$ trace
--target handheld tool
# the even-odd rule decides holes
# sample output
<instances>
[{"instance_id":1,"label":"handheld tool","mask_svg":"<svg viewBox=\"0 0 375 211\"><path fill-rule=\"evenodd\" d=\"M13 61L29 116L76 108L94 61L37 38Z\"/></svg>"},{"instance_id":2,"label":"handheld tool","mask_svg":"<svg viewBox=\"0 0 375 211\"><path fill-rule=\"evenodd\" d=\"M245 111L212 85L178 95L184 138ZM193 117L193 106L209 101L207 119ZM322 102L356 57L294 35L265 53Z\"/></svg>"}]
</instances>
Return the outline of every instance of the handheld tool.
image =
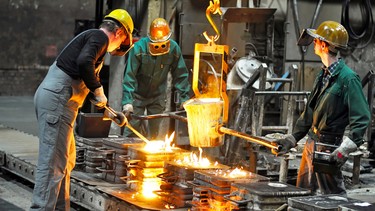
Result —
<instances>
[{"instance_id":1,"label":"handheld tool","mask_svg":"<svg viewBox=\"0 0 375 211\"><path fill-rule=\"evenodd\" d=\"M121 127L125 125L127 127L135 134L140 138L147 143L151 142L144 136L131 126L128 122L125 116L122 112L117 112L113 109L107 105L103 107L108 111L108 112L112 114L113 118L110 119L112 120Z\"/></svg>"},{"instance_id":2,"label":"handheld tool","mask_svg":"<svg viewBox=\"0 0 375 211\"><path fill-rule=\"evenodd\" d=\"M120 112L117 112L113 109L107 105L103 107L112 115L108 117L121 127L127 124L127 120L125 116Z\"/></svg>"}]
</instances>

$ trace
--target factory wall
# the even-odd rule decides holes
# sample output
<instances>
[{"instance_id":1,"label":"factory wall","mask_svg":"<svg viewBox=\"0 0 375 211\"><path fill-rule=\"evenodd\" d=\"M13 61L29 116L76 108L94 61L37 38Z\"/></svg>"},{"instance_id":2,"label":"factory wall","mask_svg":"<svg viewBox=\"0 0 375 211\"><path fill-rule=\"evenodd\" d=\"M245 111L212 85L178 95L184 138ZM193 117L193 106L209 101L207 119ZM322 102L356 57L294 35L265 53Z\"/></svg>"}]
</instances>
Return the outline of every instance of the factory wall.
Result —
<instances>
[{"instance_id":1,"label":"factory wall","mask_svg":"<svg viewBox=\"0 0 375 211\"><path fill-rule=\"evenodd\" d=\"M87 0L34 0L30 1L18 0L0 1L0 24L2 28L0 35L0 95L33 95L35 89L45 74L49 66L68 41L74 36L77 20L95 20L95 1ZM262 0L259 6L264 7L278 8L275 14L274 43L274 67L276 72L280 74L292 63L300 64L301 56L295 44L296 40L293 17L291 9L293 1L272 0ZM363 77L370 69L374 69L375 63L375 54L374 37L366 48L355 49L345 56L348 64ZM341 1L327 0L322 3L320 12L316 21L315 28L322 20L331 19L340 21L341 8ZM313 0L300 0L297 7L299 11L299 25L301 29L310 25L317 2ZM235 46L240 50L238 56L244 56L243 43L246 43L246 34L241 28L245 28L245 24L237 24L230 27L228 44L230 48ZM307 63L303 78L304 82L302 89L309 90L320 59L315 56L310 48L306 54ZM141 36L147 35L147 26L155 14L162 14L157 8L161 1L149 0L150 4L147 14L138 30ZM182 5L177 5L178 10L184 12L185 21L192 15L187 14L195 11L193 17L198 17L195 5L210 0L199 0L195 1L181 0ZM193 30L186 30L189 25L179 25L183 23L174 21L174 39L180 41L189 37ZM247 6L249 1L221 0L223 6L233 7L238 5ZM358 5L353 3L352 15L354 22L361 23L361 15ZM168 0L167 10L164 14L167 19L173 17L172 12L176 7ZM134 1L114 1L113 6L122 6L126 7L134 5ZM179 28L185 28L187 35L177 34ZM202 13L202 21L208 22ZM372 6L374 12L375 2ZM182 42L182 47L187 45Z\"/></svg>"},{"instance_id":2,"label":"factory wall","mask_svg":"<svg viewBox=\"0 0 375 211\"><path fill-rule=\"evenodd\" d=\"M48 67L69 40L73 37L76 26L76 20L93 20L95 17L95 1L89 0L32 0L28 1L22 0L5 0L0 2L0 25L2 29L0 32L0 44L1 48L0 55L0 95L33 95L37 86L45 75Z\"/></svg>"}]
</instances>

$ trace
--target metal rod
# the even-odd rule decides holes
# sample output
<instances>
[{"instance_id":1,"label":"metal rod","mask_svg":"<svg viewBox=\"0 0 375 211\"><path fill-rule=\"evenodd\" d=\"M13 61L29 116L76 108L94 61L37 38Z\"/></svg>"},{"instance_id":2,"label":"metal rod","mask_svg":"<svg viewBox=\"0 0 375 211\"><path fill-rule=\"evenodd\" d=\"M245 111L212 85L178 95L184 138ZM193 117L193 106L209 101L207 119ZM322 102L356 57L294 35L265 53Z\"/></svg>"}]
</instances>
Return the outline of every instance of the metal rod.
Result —
<instances>
[{"instance_id":1,"label":"metal rod","mask_svg":"<svg viewBox=\"0 0 375 211\"><path fill-rule=\"evenodd\" d=\"M131 117L135 119L144 120L156 119L161 118L171 118L179 120L185 122L187 122L187 118L183 116L177 115L180 113L185 113L185 111L177 111L175 112L168 112L159 114L147 115L136 115L132 114Z\"/></svg>"},{"instance_id":2,"label":"metal rod","mask_svg":"<svg viewBox=\"0 0 375 211\"><path fill-rule=\"evenodd\" d=\"M135 129L129 124L126 124L126 128L127 127L140 138L147 143L151 142L144 136Z\"/></svg>"},{"instance_id":3,"label":"metal rod","mask_svg":"<svg viewBox=\"0 0 375 211\"><path fill-rule=\"evenodd\" d=\"M267 95L271 94L276 95L303 95L307 96L311 93L310 92L304 91L257 91L256 90L255 95Z\"/></svg>"},{"instance_id":4,"label":"metal rod","mask_svg":"<svg viewBox=\"0 0 375 211\"><path fill-rule=\"evenodd\" d=\"M270 141L259 137L253 136L252 136L248 134L231 129L227 128L221 126L221 127L218 128L219 132L224 133L230 135L237 136L237 137L245 139L254 143L262 145L274 150L279 151L281 146L270 143Z\"/></svg>"},{"instance_id":5,"label":"metal rod","mask_svg":"<svg viewBox=\"0 0 375 211\"><path fill-rule=\"evenodd\" d=\"M108 106L104 106L105 109L109 111L107 112L109 112L115 117L117 117L117 115L115 111L110 107Z\"/></svg>"}]
</instances>

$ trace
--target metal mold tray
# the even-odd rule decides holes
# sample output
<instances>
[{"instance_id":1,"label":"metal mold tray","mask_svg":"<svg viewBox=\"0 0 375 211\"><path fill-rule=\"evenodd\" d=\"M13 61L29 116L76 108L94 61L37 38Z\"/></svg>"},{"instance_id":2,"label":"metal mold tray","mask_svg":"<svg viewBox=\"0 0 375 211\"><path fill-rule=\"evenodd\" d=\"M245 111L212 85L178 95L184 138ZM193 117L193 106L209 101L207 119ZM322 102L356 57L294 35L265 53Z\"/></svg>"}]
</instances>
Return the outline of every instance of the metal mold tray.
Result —
<instances>
[{"instance_id":1,"label":"metal mold tray","mask_svg":"<svg viewBox=\"0 0 375 211\"><path fill-rule=\"evenodd\" d=\"M356 203L363 203L363 201L351 198L348 198L342 195L332 194L328 194L330 195L315 196L303 197L297 197L289 198L288 201L288 206L292 207L293 208L300 209L308 211L340 211L339 206L350 205L352 205ZM370 209L373 210L375 209Z\"/></svg>"},{"instance_id":2,"label":"metal mold tray","mask_svg":"<svg viewBox=\"0 0 375 211\"><path fill-rule=\"evenodd\" d=\"M138 138L126 137L116 137L112 138L103 138L103 144L109 146L116 148L122 149L126 149L130 146L138 145L142 146L145 144L142 140Z\"/></svg>"},{"instance_id":3,"label":"metal mold tray","mask_svg":"<svg viewBox=\"0 0 375 211\"><path fill-rule=\"evenodd\" d=\"M232 171L233 173L233 169L209 169L207 170L200 170L195 172L194 175L195 178L208 182L216 186L221 187L230 187L232 183L247 183L265 181L270 181L270 179L266 177L250 172L242 170L241 171L241 172L246 174L244 175L233 177L228 176Z\"/></svg>"},{"instance_id":4,"label":"metal mold tray","mask_svg":"<svg viewBox=\"0 0 375 211\"><path fill-rule=\"evenodd\" d=\"M252 183L232 183L231 188L231 194L223 197L239 207L247 206L246 207L252 210L274 210L278 208L287 202L290 197L306 196L311 195L311 191L306 189L296 187L288 184L276 182L256 182Z\"/></svg>"},{"instance_id":5,"label":"metal mold tray","mask_svg":"<svg viewBox=\"0 0 375 211\"><path fill-rule=\"evenodd\" d=\"M131 159L137 159L145 161L170 161L175 159L176 158L185 154L187 155L188 151L178 148L173 148L172 152L165 151L157 152L149 152L144 149L144 146L140 146L134 145L136 146L129 146L128 150L128 154Z\"/></svg>"}]
</instances>

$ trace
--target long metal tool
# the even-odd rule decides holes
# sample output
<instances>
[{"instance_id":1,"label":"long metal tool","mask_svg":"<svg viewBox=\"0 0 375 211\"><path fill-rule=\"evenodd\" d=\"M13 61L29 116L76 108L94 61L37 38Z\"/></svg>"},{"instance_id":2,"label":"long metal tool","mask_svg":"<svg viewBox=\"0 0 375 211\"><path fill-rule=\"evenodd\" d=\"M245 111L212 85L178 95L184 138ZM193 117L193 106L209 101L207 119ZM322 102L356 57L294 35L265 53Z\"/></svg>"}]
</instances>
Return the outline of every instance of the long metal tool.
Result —
<instances>
[{"instance_id":1,"label":"long metal tool","mask_svg":"<svg viewBox=\"0 0 375 211\"><path fill-rule=\"evenodd\" d=\"M118 115L116 111L107 105L104 106L104 107L108 112L112 114L113 117L111 117L109 118L121 127L125 125L126 123L126 117L123 115Z\"/></svg>"},{"instance_id":2,"label":"long metal tool","mask_svg":"<svg viewBox=\"0 0 375 211\"><path fill-rule=\"evenodd\" d=\"M133 114L130 116L134 119L142 120L146 120L162 118L171 118L179 120L183 122L187 122L187 117L179 115L177 114L182 114L186 112L184 111L176 111L174 112L169 112L157 114L149 115L137 115Z\"/></svg>"},{"instance_id":3,"label":"long metal tool","mask_svg":"<svg viewBox=\"0 0 375 211\"><path fill-rule=\"evenodd\" d=\"M129 124L126 124L126 128L127 127L140 138L147 143L151 142L144 136L135 129Z\"/></svg>"},{"instance_id":4,"label":"long metal tool","mask_svg":"<svg viewBox=\"0 0 375 211\"><path fill-rule=\"evenodd\" d=\"M227 128L221 126L221 127L218 128L219 132L235 136L245 139L251 142L265 146L273 150L278 151L280 150L281 146L271 143L270 141L256 136L252 136L248 134L231 129Z\"/></svg>"},{"instance_id":5,"label":"long metal tool","mask_svg":"<svg viewBox=\"0 0 375 211\"><path fill-rule=\"evenodd\" d=\"M144 136L135 129L128 123L124 125L127 127L135 134L140 138L147 143L151 142ZM112 109L112 108L108 106L104 106L104 108L108 110L116 119L117 117L116 111Z\"/></svg>"}]
</instances>

